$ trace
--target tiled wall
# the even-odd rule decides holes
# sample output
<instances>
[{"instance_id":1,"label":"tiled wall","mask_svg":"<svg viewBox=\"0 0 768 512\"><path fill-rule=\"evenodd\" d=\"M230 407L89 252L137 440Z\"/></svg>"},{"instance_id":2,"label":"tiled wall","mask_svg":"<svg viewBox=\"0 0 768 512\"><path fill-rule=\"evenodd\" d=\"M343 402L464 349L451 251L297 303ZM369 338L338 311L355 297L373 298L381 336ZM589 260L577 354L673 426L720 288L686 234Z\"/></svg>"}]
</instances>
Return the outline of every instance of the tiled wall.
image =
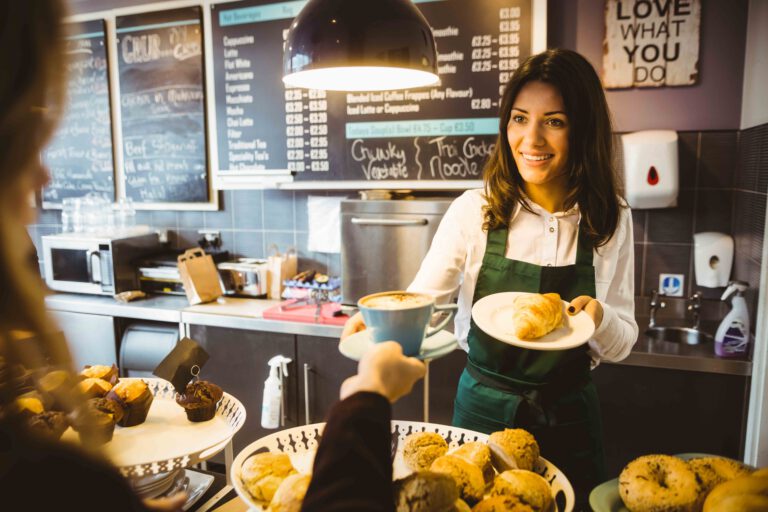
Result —
<instances>
[{"instance_id":1,"label":"tiled wall","mask_svg":"<svg viewBox=\"0 0 768 512\"><path fill-rule=\"evenodd\" d=\"M734 277L748 282L752 287L746 295L750 309L752 332L755 330L758 291L756 287L759 282L764 239L768 186L768 123L745 130L740 133L739 148L739 164L733 185L733 220L732 227L736 246L734 268Z\"/></svg>"},{"instance_id":2,"label":"tiled wall","mask_svg":"<svg viewBox=\"0 0 768 512\"><path fill-rule=\"evenodd\" d=\"M636 296L648 297L657 288L660 273L679 273L685 276L685 293L688 297L695 289L693 267L693 233L704 231L719 231L735 235L737 246L734 276L757 286L759 274L768 177L768 124L741 132L679 132L680 191L677 208L633 211L636 260ZM264 257L271 245L276 243L282 251L290 245L299 249L299 268L314 268L336 275L340 274L340 256L336 254L313 253L308 251L307 196L327 194L357 196L354 192L255 190L221 191L221 210L214 212L181 212L171 211L139 212L139 222L171 230L171 241L177 249L193 246L199 237L196 230L205 228L220 230L225 248L239 256ZM40 224L31 227L30 231L37 242L40 235L60 231L59 211L40 211ZM703 289L706 298L714 299L708 310L719 316L724 310L715 304L723 289ZM756 289L749 296L752 311L756 304ZM619 158L621 146L617 136Z\"/></svg>"}]
</instances>

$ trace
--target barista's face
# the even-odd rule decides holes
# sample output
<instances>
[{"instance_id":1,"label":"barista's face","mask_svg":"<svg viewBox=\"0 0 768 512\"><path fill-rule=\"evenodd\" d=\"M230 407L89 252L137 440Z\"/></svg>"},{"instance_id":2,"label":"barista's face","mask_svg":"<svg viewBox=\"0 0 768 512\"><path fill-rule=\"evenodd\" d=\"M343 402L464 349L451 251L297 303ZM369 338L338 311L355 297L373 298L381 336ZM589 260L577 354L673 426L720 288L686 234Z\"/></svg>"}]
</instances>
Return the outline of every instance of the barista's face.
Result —
<instances>
[{"instance_id":1,"label":"barista's face","mask_svg":"<svg viewBox=\"0 0 768 512\"><path fill-rule=\"evenodd\" d=\"M567 183L566 166L568 155L568 147L569 123L561 95L555 87L544 82L532 81L523 86L514 100L509 123L507 127L507 137L515 162L526 187L564 189Z\"/></svg>"}]
</instances>

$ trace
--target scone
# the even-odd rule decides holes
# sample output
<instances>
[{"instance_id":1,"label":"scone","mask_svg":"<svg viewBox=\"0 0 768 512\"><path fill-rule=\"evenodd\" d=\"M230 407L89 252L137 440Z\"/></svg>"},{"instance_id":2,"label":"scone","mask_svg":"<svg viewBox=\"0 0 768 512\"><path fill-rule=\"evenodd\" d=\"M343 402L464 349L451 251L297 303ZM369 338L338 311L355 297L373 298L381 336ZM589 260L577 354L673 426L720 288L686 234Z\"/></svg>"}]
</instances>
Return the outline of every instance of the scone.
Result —
<instances>
[{"instance_id":1,"label":"scone","mask_svg":"<svg viewBox=\"0 0 768 512\"><path fill-rule=\"evenodd\" d=\"M552 504L553 500L551 488L547 481L539 475L530 471L517 469L505 471L497 476L490 493L491 496L503 496L516 498L522 503L529 506L535 512L548 512Z\"/></svg>"},{"instance_id":2,"label":"scone","mask_svg":"<svg viewBox=\"0 0 768 512\"><path fill-rule=\"evenodd\" d=\"M242 468L241 479L247 490L256 501L267 503L271 501L283 480L296 472L287 454L280 452L273 453L266 452L254 455L245 461Z\"/></svg>"},{"instance_id":3,"label":"scone","mask_svg":"<svg viewBox=\"0 0 768 512\"><path fill-rule=\"evenodd\" d=\"M515 460L518 469L533 470L540 456L540 449L533 435L523 429L507 429L490 434L489 439L491 451L493 451L495 445L502 449L507 455Z\"/></svg>"},{"instance_id":4,"label":"scone","mask_svg":"<svg viewBox=\"0 0 768 512\"><path fill-rule=\"evenodd\" d=\"M403 449L403 459L406 466L413 471L424 471L428 470L434 460L446 454L448 450L448 445L441 435L433 432L420 432L408 435L405 439Z\"/></svg>"},{"instance_id":5,"label":"scone","mask_svg":"<svg viewBox=\"0 0 768 512\"><path fill-rule=\"evenodd\" d=\"M420 512L449 511L451 506L459 499L459 492L453 479L449 475L427 471L418 471L403 479L397 480L394 484L396 512Z\"/></svg>"},{"instance_id":6,"label":"scone","mask_svg":"<svg viewBox=\"0 0 768 512\"><path fill-rule=\"evenodd\" d=\"M460 457L452 455L445 455L436 459L430 467L430 471L447 474L453 478L458 488L460 497L468 503L473 504L482 499L485 487L485 483L482 472L480 468Z\"/></svg>"},{"instance_id":7,"label":"scone","mask_svg":"<svg viewBox=\"0 0 768 512\"><path fill-rule=\"evenodd\" d=\"M480 442L475 441L465 443L450 454L460 457L477 466L481 469L485 482L489 483L493 480L495 473L491 461L491 454L487 444Z\"/></svg>"},{"instance_id":8,"label":"scone","mask_svg":"<svg viewBox=\"0 0 768 512\"><path fill-rule=\"evenodd\" d=\"M310 484L311 476L295 473L287 477L281 482L274 495L266 512L300 512L304 497Z\"/></svg>"}]
</instances>

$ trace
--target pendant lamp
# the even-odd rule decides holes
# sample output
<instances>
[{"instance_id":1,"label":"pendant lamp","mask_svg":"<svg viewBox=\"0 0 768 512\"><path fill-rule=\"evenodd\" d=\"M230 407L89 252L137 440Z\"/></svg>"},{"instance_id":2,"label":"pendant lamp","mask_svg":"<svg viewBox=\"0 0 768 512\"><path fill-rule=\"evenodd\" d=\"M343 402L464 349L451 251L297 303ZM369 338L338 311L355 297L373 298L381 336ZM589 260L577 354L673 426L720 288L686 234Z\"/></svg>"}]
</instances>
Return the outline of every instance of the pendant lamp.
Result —
<instances>
[{"instance_id":1,"label":"pendant lamp","mask_svg":"<svg viewBox=\"0 0 768 512\"><path fill-rule=\"evenodd\" d=\"M309 0L292 23L285 44L283 61L284 72L283 81L287 86L317 89L348 91L369 91L411 88L433 85L439 82L434 37L426 20L410 0Z\"/></svg>"}]
</instances>

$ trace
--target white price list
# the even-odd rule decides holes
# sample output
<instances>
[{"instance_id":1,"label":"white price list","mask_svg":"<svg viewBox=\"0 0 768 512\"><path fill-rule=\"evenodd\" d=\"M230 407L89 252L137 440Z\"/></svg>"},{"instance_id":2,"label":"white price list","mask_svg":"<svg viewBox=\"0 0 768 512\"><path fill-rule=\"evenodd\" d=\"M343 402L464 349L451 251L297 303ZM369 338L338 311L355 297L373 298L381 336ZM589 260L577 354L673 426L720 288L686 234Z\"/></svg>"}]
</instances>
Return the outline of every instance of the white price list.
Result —
<instances>
[{"instance_id":1,"label":"white price list","mask_svg":"<svg viewBox=\"0 0 768 512\"><path fill-rule=\"evenodd\" d=\"M308 171L317 172L329 172L328 141L328 103L325 91L290 88L285 90L285 111L288 170L300 172Z\"/></svg>"}]
</instances>

